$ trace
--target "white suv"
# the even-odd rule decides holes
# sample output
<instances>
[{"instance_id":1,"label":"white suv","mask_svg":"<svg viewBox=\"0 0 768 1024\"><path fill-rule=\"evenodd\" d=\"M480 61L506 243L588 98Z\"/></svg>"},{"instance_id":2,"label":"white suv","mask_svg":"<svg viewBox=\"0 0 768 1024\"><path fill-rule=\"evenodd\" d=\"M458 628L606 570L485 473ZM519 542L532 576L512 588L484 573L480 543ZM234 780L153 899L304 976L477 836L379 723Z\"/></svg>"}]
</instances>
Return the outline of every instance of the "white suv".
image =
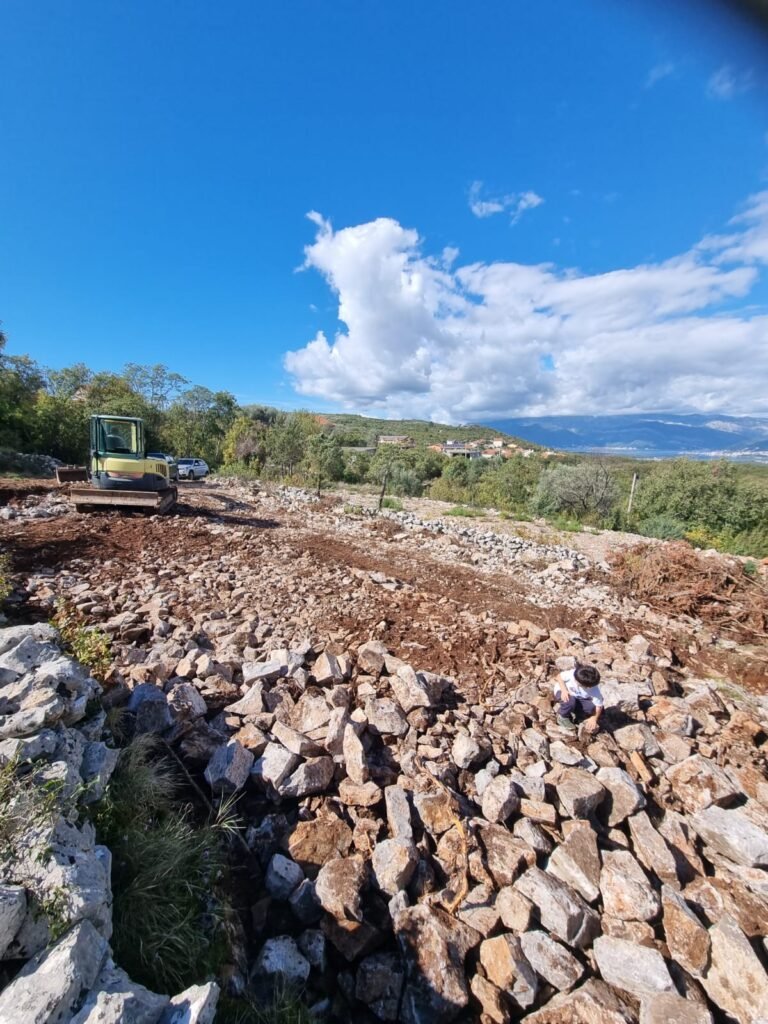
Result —
<instances>
[{"instance_id":1,"label":"white suv","mask_svg":"<svg viewBox=\"0 0 768 1024\"><path fill-rule=\"evenodd\" d=\"M209 468L207 464L204 460L195 458L182 458L177 460L179 478L193 480L203 478L209 474Z\"/></svg>"}]
</instances>

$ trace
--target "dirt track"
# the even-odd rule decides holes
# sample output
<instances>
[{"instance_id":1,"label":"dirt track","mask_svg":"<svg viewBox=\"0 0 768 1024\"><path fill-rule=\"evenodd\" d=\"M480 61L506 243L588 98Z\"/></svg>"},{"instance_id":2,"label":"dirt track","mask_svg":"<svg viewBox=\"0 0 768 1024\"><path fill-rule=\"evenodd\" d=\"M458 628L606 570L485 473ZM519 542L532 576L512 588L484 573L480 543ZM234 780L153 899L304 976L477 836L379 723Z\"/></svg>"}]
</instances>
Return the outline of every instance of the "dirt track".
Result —
<instances>
[{"instance_id":1,"label":"dirt track","mask_svg":"<svg viewBox=\"0 0 768 1024\"><path fill-rule=\"evenodd\" d=\"M338 499L325 499L319 503L296 502L279 493L253 492L204 484L182 484L181 502L173 515L157 517L136 513L65 514L54 518L18 519L0 523L0 545L11 553L13 568L23 577L51 568L68 583L83 578L100 587L135 576L143 585L164 567L183 577L203 569L198 599L183 611L190 617L215 607L225 615L232 610L228 594L244 588L246 605L273 622L276 634L288 637L302 634L349 647L375 636L399 654L460 678L467 687L484 686L502 676L513 680L538 669L534 643L517 638L514 623L524 619L546 628L567 627L590 639L608 629L623 640L640 631L668 653L672 663L728 676L761 692L766 689L765 652L722 648L706 632L693 644L689 624L669 622L611 593L610 579L599 570L563 572L550 585L542 559L506 564L479 558L471 543L452 536L435 537L417 529L403 531L395 521L345 515ZM41 490L38 483L0 481L0 502L16 503Z\"/></svg>"}]
</instances>

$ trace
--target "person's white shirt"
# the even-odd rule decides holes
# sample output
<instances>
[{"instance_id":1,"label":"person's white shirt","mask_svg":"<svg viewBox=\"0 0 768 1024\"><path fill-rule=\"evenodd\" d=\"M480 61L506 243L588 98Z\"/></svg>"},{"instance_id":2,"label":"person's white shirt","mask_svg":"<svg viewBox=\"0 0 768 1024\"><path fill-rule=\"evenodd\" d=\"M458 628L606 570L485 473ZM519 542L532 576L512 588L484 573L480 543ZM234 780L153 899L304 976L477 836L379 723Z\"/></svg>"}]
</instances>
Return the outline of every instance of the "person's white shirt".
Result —
<instances>
[{"instance_id":1,"label":"person's white shirt","mask_svg":"<svg viewBox=\"0 0 768 1024\"><path fill-rule=\"evenodd\" d=\"M555 696L561 700L562 686L564 686L568 693L577 698L592 701L595 707L604 707L604 699L599 686L585 687L576 680L575 675L575 669L559 673L561 682L555 681Z\"/></svg>"}]
</instances>

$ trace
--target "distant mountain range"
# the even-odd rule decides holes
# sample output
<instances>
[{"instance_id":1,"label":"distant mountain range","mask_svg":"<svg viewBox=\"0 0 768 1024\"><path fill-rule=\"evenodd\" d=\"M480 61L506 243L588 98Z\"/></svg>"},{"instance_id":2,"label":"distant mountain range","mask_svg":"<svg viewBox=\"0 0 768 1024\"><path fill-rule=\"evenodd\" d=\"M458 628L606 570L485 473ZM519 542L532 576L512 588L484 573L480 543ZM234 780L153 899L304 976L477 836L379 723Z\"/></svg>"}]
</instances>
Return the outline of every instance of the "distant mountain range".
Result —
<instances>
[{"instance_id":1,"label":"distant mountain range","mask_svg":"<svg viewBox=\"0 0 768 1024\"><path fill-rule=\"evenodd\" d=\"M719 415L658 413L650 414L602 416L555 416L514 418L486 421L488 425L500 431L517 435L542 446L571 451L601 451L649 457L668 457L675 454L740 456L768 459L768 418Z\"/></svg>"}]
</instances>

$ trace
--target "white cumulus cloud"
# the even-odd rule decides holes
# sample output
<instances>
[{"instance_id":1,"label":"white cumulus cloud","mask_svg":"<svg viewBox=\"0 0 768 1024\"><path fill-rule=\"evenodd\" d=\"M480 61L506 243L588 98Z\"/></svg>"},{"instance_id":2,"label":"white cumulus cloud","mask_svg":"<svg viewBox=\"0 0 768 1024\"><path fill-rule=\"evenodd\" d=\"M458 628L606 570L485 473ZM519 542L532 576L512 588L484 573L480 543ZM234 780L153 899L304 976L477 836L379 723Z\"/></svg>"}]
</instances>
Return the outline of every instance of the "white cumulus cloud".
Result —
<instances>
[{"instance_id":1,"label":"white cumulus cloud","mask_svg":"<svg viewBox=\"0 0 768 1024\"><path fill-rule=\"evenodd\" d=\"M301 348L287 353L283 361L297 392L360 411L428 417L456 422L519 414L600 413L665 410L762 413L768 377L768 316L745 304L764 264L768 263L768 192L754 196L724 234L705 238L686 252L667 260L592 275L549 263L479 262L461 265L455 249L430 257L416 231L387 218L337 230L318 214L311 217L318 228L314 242L306 247L304 266L321 272L337 299L340 328L331 338L322 330Z\"/></svg>"},{"instance_id":2,"label":"white cumulus cloud","mask_svg":"<svg viewBox=\"0 0 768 1024\"><path fill-rule=\"evenodd\" d=\"M501 196L483 198L484 186L482 181L474 181L471 186L469 192L469 204L471 212L477 217L483 219L499 213L508 212L510 216L510 223L515 224L526 210L533 209L544 202L543 198L533 191L527 191L519 193L512 193Z\"/></svg>"}]
</instances>

